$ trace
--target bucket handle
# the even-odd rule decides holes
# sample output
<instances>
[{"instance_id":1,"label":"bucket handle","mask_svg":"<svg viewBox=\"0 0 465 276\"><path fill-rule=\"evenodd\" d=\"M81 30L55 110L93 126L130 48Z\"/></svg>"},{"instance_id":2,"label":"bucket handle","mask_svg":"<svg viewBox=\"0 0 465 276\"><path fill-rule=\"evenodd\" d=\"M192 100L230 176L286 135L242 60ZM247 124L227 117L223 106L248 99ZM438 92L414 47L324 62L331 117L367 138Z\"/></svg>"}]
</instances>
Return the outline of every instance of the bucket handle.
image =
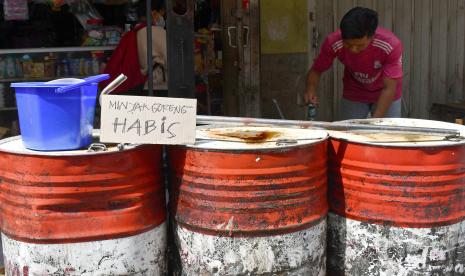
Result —
<instances>
[{"instance_id":1,"label":"bucket handle","mask_svg":"<svg viewBox=\"0 0 465 276\"><path fill-rule=\"evenodd\" d=\"M89 77L83 79L84 81L82 82L63 87L60 87L55 90L56 93L62 93L76 89L81 87L87 85L94 83L97 83L101 81L109 79L109 75L107 74L102 74L98 75Z\"/></svg>"}]
</instances>

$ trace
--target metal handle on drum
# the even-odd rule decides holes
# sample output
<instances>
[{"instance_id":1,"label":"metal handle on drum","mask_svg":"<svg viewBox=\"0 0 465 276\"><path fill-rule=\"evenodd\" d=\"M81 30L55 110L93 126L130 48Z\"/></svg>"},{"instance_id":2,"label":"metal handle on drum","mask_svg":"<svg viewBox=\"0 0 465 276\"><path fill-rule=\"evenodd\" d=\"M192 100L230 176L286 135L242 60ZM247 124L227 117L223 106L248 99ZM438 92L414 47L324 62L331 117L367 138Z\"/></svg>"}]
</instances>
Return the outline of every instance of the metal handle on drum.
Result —
<instances>
[{"instance_id":1,"label":"metal handle on drum","mask_svg":"<svg viewBox=\"0 0 465 276\"><path fill-rule=\"evenodd\" d=\"M92 143L88 148L87 152L101 152L108 151L108 149L105 144L99 143Z\"/></svg>"}]
</instances>

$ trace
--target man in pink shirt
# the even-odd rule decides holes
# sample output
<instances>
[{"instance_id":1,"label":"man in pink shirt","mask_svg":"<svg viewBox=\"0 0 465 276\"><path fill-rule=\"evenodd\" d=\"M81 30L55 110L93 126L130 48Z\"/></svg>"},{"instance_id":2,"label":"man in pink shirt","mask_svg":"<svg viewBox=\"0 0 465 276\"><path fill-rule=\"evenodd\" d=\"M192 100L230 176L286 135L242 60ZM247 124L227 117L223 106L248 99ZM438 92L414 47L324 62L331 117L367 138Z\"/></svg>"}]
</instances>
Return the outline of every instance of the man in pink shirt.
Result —
<instances>
[{"instance_id":1,"label":"man in pink shirt","mask_svg":"<svg viewBox=\"0 0 465 276\"><path fill-rule=\"evenodd\" d=\"M401 117L402 76L402 54L403 48L399 39L391 32L378 26L378 15L376 11L367 8L355 7L345 14L341 21L339 30L328 35L321 48L320 53L308 73L306 91L304 96L306 103L318 104L317 89L321 74L330 68L336 57L345 67L343 81L343 98L341 104L340 119L355 119L366 118L370 113L372 118L385 117Z\"/></svg>"}]
</instances>

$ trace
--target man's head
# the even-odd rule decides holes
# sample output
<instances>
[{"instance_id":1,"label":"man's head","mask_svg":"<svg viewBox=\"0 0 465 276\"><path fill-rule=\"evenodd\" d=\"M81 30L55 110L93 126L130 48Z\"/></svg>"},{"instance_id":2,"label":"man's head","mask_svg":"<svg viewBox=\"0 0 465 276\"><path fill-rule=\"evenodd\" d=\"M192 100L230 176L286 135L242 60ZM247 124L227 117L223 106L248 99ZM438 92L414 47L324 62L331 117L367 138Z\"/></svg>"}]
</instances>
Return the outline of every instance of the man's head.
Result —
<instances>
[{"instance_id":1,"label":"man's head","mask_svg":"<svg viewBox=\"0 0 465 276\"><path fill-rule=\"evenodd\" d=\"M346 48L350 51L354 53L359 53L369 46L373 38L373 36L378 26L378 15L376 11L367 8L359 7L355 7L345 14L341 21L340 26L343 41Z\"/></svg>"},{"instance_id":2,"label":"man's head","mask_svg":"<svg viewBox=\"0 0 465 276\"><path fill-rule=\"evenodd\" d=\"M157 25L157 22L165 21L163 20L165 13L165 1L163 0L148 0L151 1L152 13L152 20L154 25ZM146 19L146 10L147 0L139 0L137 9L138 13L138 15L141 21L145 21Z\"/></svg>"}]
</instances>

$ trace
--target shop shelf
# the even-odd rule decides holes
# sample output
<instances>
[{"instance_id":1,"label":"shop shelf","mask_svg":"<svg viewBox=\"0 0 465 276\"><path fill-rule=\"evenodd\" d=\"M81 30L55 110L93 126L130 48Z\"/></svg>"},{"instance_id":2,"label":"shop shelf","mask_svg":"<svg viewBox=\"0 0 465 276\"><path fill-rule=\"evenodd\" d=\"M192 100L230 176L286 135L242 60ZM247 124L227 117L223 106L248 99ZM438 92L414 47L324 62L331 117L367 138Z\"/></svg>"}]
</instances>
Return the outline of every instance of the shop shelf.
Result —
<instances>
[{"instance_id":1,"label":"shop shelf","mask_svg":"<svg viewBox=\"0 0 465 276\"><path fill-rule=\"evenodd\" d=\"M85 47L53 47L35 48L31 48L9 49L0 49L0 55L17 54L35 53L66 52L81 52L102 51L106 51L113 50L117 47L115 46L89 46Z\"/></svg>"},{"instance_id":2,"label":"shop shelf","mask_svg":"<svg viewBox=\"0 0 465 276\"><path fill-rule=\"evenodd\" d=\"M20 77L22 78L10 78L0 79L0 83L22 82L24 82L45 81L62 78L83 78L86 76L63 76L61 77L42 77L38 78L34 77L28 78Z\"/></svg>"},{"instance_id":3,"label":"shop shelf","mask_svg":"<svg viewBox=\"0 0 465 276\"><path fill-rule=\"evenodd\" d=\"M17 107L0 107L0 111L16 111L17 109Z\"/></svg>"}]
</instances>

